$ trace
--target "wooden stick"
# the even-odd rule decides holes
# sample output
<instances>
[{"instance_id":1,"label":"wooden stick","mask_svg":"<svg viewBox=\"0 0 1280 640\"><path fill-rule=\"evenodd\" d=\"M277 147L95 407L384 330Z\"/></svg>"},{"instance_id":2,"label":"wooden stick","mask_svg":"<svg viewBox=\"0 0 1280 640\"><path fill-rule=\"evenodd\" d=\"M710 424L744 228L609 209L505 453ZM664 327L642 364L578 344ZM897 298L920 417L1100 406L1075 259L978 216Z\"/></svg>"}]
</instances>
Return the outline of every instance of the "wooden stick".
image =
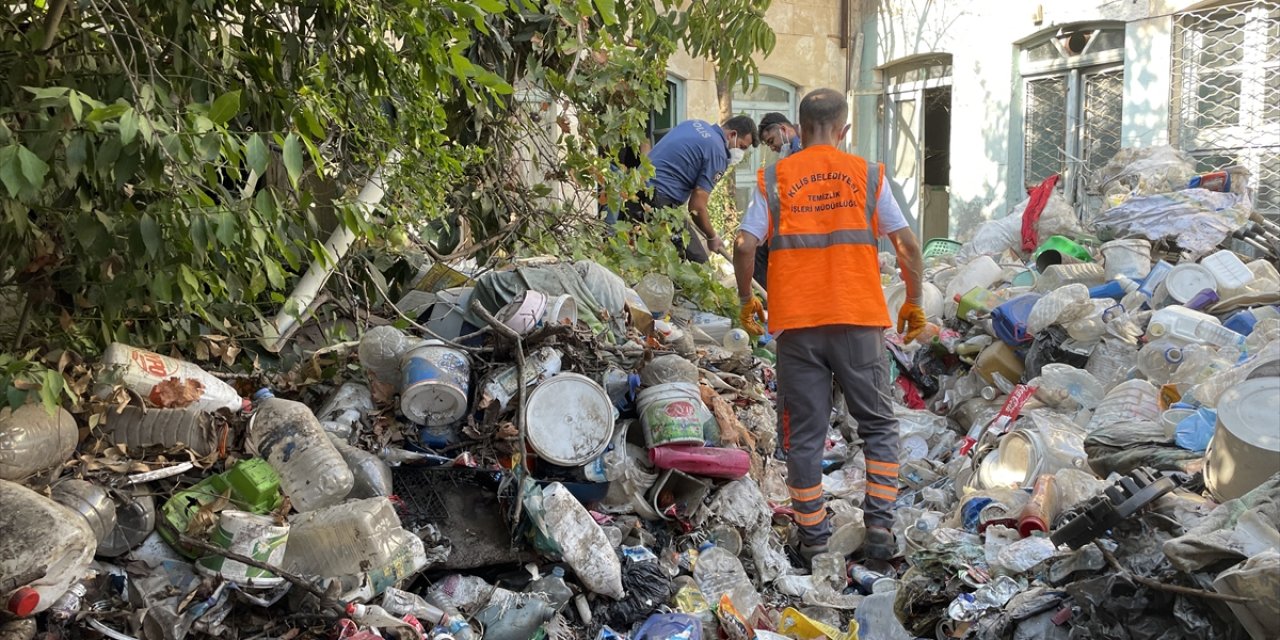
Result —
<instances>
[{"instance_id":1,"label":"wooden stick","mask_svg":"<svg viewBox=\"0 0 1280 640\"><path fill-rule=\"evenodd\" d=\"M205 552L239 562L260 569L272 572L318 599L322 606L336 613L337 617L346 617L346 607L344 603L329 597L307 580L297 575L289 573L278 567L186 535L180 535L179 543Z\"/></svg>"},{"instance_id":2,"label":"wooden stick","mask_svg":"<svg viewBox=\"0 0 1280 640\"><path fill-rule=\"evenodd\" d=\"M515 423L519 436L520 464L521 478L528 476L527 457L527 434L524 414L526 403L525 361L522 336L514 330L499 321L481 305L479 300L473 296L470 307L471 311L487 323L496 333L513 342L517 368L517 389L519 408L515 414ZM518 485L516 502L515 523L520 521L522 514L523 496Z\"/></svg>"}]
</instances>

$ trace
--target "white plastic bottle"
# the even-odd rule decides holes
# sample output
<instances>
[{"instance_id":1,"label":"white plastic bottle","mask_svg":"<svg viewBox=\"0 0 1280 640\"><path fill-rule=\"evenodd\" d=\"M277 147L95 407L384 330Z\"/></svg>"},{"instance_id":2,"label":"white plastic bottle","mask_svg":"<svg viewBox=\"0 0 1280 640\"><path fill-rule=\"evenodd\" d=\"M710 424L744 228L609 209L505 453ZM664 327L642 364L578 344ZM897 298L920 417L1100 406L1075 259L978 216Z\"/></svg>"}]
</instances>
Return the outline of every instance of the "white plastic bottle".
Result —
<instances>
[{"instance_id":1,"label":"white plastic bottle","mask_svg":"<svg viewBox=\"0 0 1280 640\"><path fill-rule=\"evenodd\" d=\"M257 406L248 428L247 442L250 450L266 460L280 477L281 488L297 511L302 512L314 510L341 502L352 490L354 479L350 469L308 407L302 403L274 397L270 390L262 389L254 396Z\"/></svg>"},{"instance_id":2,"label":"white plastic bottle","mask_svg":"<svg viewBox=\"0 0 1280 640\"><path fill-rule=\"evenodd\" d=\"M564 580L565 573L562 567L557 566L553 568L550 574L536 579L531 582L525 592L543 594L547 598L558 613L572 599L573 593Z\"/></svg>"},{"instance_id":3,"label":"white plastic bottle","mask_svg":"<svg viewBox=\"0 0 1280 640\"><path fill-rule=\"evenodd\" d=\"M356 603L350 603L347 607L347 614L360 625L373 628L410 628L409 624L402 619L393 615L381 607L374 605L367 605Z\"/></svg>"},{"instance_id":4,"label":"white plastic bottle","mask_svg":"<svg viewBox=\"0 0 1280 640\"><path fill-rule=\"evenodd\" d=\"M209 412L224 408L234 411L244 410L245 401L234 388L194 364L118 343L111 343L103 354L102 362L107 368L107 373L100 378L99 390L108 389L115 384L121 384L136 392L144 398L148 398L156 385L170 378L198 381L203 387L203 395L188 407Z\"/></svg>"},{"instance_id":5,"label":"white plastic bottle","mask_svg":"<svg viewBox=\"0 0 1280 640\"><path fill-rule=\"evenodd\" d=\"M436 627L444 629L457 640L469 640L475 635L466 620L455 611L450 612L429 602L418 594L390 587L383 593L382 607L392 614L399 616L412 615L429 628Z\"/></svg>"},{"instance_id":6,"label":"white plastic bottle","mask_svg":"<svg viewBox=\"0 0 1280 640\"><path fill-rule=\"evenodd\" d=\"M728 550L707 542L700 549L697 562L694 567L693 576L708 603L719 603L722 595L728 594L737 609L747 615L760 604L760 597L746 573L738 557Z\"/></svg>"}]
</instances>

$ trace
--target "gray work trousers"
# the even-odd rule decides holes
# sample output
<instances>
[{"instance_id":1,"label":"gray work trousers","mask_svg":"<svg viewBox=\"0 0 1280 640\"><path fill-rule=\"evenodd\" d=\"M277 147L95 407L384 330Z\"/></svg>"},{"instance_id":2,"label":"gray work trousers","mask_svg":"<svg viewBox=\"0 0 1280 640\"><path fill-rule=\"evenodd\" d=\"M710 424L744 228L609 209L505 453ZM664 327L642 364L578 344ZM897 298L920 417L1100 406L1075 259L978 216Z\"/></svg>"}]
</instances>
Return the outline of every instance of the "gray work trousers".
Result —
<instances>
[{"instance_id":1,"label":"gray work trousers","mask_svg":"<svg viewBox=\"0 0 1280 640\"><path fill-rule=\"evenodd\" d=\"M785 331L778 339L778 377L783 424L782 441L788 469L788 483L795 518L802 542L808 545L824 544L831 533L822 492L822 461L832 408L831 386L833 378L844 393L850 417L857 421L858 436L864 441L864 454L867 464L867 486L863 508L865 525L893 528L893 503L897 496L899 448L899 431L892 407L888 364L885 355L881 328L840 325Z\"/></svg>"}]
</instances>

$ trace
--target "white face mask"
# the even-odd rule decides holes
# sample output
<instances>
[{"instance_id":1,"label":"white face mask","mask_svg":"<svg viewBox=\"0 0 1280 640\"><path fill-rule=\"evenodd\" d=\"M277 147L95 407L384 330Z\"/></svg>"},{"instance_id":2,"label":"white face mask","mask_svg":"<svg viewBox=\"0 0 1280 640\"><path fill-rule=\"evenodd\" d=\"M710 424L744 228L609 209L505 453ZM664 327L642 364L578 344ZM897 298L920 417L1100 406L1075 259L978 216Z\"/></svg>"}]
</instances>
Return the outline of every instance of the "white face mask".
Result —
<instances>
[{"instance_id":1,"label":"white face mask","mask_svg":"<svg viewBox=\"0 0 1280 640\"><path fill-rule=\"evenodd\" d=\"M731 148L729 151L729 166L734 166L743 160L745 156L745 150L738 148Z\"/></svg>"},{"instance_id":2,"label":"white face mask","mask_svg":"<svg viewBox=\"0 0 1280 640\"><path fill-rule=\"evenodd\" d=\"M778 153L779 159L788 157L792 152L792 142L790 138L784 134L780 149Z\"/></svg>"}]
</instances>

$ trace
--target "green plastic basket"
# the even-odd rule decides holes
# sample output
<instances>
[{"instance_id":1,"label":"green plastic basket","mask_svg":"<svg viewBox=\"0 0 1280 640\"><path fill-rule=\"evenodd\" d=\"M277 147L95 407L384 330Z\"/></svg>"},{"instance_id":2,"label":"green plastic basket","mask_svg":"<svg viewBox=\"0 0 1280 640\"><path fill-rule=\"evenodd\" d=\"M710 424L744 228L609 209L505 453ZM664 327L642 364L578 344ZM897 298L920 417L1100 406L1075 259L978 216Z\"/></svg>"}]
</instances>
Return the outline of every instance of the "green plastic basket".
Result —
<instances>
[{"instance_id":1,"label":"green plastic basket","mask_svg":"<svg viewBox=\"0 0 1280 640\"><path fill-rule=\"evenodd\" d=\"M940 257L952 255L956 254L962 246L960 242L944 238L935 238L927 241L921 254L925 258Z\"/></svg>"}]
</instances>

